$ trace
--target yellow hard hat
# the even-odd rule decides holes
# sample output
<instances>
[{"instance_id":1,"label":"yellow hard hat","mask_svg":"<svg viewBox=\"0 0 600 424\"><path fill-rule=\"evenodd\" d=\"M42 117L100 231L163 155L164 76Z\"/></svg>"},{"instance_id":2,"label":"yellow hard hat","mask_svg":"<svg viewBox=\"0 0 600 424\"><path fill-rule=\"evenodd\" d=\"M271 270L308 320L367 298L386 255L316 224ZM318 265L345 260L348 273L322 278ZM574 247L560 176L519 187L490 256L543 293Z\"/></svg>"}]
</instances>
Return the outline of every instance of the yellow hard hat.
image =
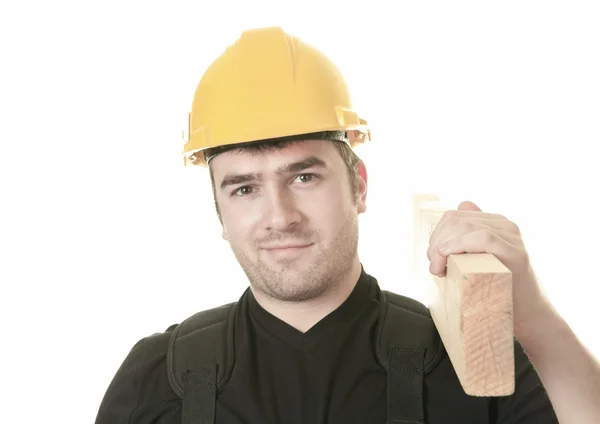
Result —
<instances>
[{"instance_id":1,"label":"yellow hard hat","mask_svg":"<svg viewBox=\"0 0 600 424\"><path fill-rule=\"evenodd\" d=\"M208 160L203 151L210 148L230 146L246 143L332 132L332 139L346 142L353 147L372 138L366 121L353 110L346 82L336 65L321 52L277 27L248 30L242 33L241 37L210 65L202 77L196 89L188 119L187 137L184 133L184 163L207 166Z\"/></svg>"}]
</instances>

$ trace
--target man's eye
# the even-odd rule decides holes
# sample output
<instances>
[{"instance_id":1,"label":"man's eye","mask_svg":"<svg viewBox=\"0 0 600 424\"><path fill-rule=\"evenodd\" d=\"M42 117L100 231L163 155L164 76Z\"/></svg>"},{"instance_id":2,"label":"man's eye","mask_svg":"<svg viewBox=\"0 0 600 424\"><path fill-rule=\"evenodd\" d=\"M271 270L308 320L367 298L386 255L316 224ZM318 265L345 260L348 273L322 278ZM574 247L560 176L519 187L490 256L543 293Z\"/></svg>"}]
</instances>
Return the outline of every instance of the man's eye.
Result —
<instances>
[{"instance_id":1,"label":"man's eye","mask_svg":"<svg viewBox=\"0 0 600 424\"><path fill-rule=\"evenodd\" d=\"M238 196L242 197L244 196L252 193L252 187L248 186L244 186L235 190L233 193L234 196Z\"/></svg>"},{"instance_id":2,"label":"man's eye","mask_svg":"<svg viewBox=\"0 0 600 424\"><path fill-rule=\"evenodd\" d=\"M304 183L311 182L314 178L315 176L316 175L308 173L310 174L301 174L296 177L298 179L302 182Z\"/></svg>"}]
</instances>

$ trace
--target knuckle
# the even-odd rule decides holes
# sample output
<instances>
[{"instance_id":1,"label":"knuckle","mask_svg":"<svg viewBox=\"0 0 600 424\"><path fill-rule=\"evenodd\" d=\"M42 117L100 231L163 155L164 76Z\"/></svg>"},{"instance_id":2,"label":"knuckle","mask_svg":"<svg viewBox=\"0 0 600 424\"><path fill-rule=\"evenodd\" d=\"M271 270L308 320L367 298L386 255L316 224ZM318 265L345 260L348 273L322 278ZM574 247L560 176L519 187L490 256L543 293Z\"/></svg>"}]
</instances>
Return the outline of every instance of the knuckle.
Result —
<instances>
[{"instance_id":1,"label":"knuckle","mask_svg":"<svg viewBox=\"0 0 600 424\"><path fill-rule=\"evenodd\" d=\"M493 232L492 232L489 230L481 230L481 232L483 240L486 244L490 244L494 242L495 238Z\"/></svg>"},{"instance_id":2,"label":"knuckle","mask_svg":"<svg viewBox=\"0 0 600 424\"><path fill-rule=\"evenodd\" d=\"M442 216L442 220L447 221L454 221L458 216L458 211L454 210L446 210Z\"/></svg>"},{"instance_id":3,"label":"knuckle","mask_svg":"<svg viewBox=\"0 0 600 424\"><path fill-rule=\"evenodd\" d=\"M474 223L466 219L461 219L457 218L457 225L466 232L472 232L475 230L476 226Z\"/></svg>"},{"instance_id":4,"label":"knuckle","mask_svg":"<svg viewBox=\"0 0 600 424\"><path fill-rule=\"evenodd\" d=\"M521 230L519 226L516 223L512 222L510 224L510 228L511 232L520 236L521 236Z\"/></svg>"}]
</instances>

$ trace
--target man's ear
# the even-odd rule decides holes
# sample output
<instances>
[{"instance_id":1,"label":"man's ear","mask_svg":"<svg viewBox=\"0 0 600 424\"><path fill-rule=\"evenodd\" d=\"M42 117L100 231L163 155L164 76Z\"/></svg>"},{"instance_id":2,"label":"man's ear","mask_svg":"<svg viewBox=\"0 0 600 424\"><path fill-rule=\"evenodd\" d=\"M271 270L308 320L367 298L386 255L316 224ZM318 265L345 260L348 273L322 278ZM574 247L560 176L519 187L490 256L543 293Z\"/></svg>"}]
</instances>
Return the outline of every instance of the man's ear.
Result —
<instances>
[{"instance_id":1,"label":"man's ear","mask_svg":"<svg viewBox=\"0 0 600 424\"><path fill-rule=\"evenodd\" d=\"M222 237L225 241L229 241L229 236L224 225L222 225Z\"/></svg>"},{"instance_id":2,"label":"man's ear","mask_svg":"<svg viewBox=\"0 0 600 424\"><path fill-rule=\"evenodd\" d=\"M366 166L362 160L359 160L357 167L357 171L356 175L358 192L357 193L357 205L359 213L364 213L367 209L367 205L368 177Z\"/></svg>"}]
</instances>

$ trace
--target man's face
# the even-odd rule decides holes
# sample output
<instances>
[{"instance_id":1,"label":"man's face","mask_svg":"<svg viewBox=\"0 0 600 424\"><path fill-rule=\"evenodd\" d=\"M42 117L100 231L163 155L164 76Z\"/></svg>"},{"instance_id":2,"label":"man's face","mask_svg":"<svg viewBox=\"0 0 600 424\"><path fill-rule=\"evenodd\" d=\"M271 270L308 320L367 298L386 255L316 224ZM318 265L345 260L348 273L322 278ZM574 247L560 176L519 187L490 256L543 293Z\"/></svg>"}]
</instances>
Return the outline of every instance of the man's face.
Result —
<instances>
[{"instance_id":1,"label":"man's face","mask_svg":"<svg viewBox=\"0 0 600 424\"><path fill-rule=\"evenodd\" d=\"M264 153L230 151L220 154L211 161L216 197L223 221L223 238L229 241L234 254L248 277L253 288L274 299L290 301L301 301L315 298L334 286L350 269L357 257L358 231L358 214L366 211L366 170L361 162L357 173L359 193L354 202L346 166L339 152L331 141L309 141L293 142L284 148Z\"/></svg>"}]
</instances>

